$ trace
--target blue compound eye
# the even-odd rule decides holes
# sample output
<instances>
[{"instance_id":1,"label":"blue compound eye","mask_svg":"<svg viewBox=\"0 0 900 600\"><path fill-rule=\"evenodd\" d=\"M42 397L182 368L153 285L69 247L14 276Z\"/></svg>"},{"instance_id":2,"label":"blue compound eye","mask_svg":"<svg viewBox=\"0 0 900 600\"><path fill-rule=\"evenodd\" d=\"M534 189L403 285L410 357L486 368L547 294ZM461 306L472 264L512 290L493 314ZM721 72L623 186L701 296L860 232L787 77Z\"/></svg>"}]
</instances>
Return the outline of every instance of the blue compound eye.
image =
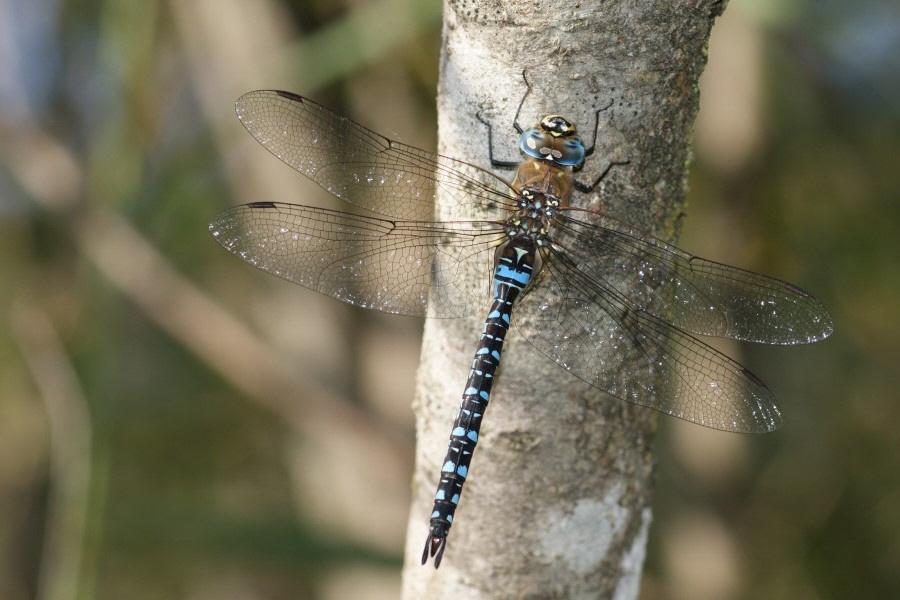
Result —
<instances>
[{"instance_id":1,"label":"blue compound eye","mask_svg":"<svg viewBox=\"0 0 900 600\"><path fill-rule=\"evenodd\" d=\"M519 143L520 150L526 155L535 158L542 159L546 159L546 152L542 154L541 150L547 148L550 142L550 136L546 133L537 128L530 128L521 135Z\"/></svg>"},{"instance_id":2,"label":"blue compound eye","mask_svg":"<svg viewBox=\"0 0 900 600\"><path fill-rule=\"evenodd\" d=\"M564 140L560 149L561 153L559 157L554 157L555 162L564 166L570 166L577 167L584 163L586 153L584 145L579 138Z\"/></svg>"},{"instance_id":3,"label":"blue compound eye","mask_svg":"<svg viewBox=\"0 0 900 600\"><path fill-rule=\"evenodd\" d=\"M552 162L561 166L567 166L578 167L585 161L585 148L579 137L561 138L555 137L544 129L538 128L531 128L522 133L519 144L520 149L525 155L538 159Z\"/></svg>"}]
</instances>

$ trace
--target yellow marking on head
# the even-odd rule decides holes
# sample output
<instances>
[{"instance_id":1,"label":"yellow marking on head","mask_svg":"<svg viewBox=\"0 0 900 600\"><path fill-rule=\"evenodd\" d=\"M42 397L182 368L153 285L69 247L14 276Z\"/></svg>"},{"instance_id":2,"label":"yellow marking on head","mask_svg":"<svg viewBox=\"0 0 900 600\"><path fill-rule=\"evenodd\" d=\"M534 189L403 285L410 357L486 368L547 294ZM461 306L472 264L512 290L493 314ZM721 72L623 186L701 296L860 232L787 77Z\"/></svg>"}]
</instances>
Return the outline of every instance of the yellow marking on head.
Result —
<instances>
[{"instance_id":1,"label":"yellow marking on head","mask_svg":"<svg viewBox=\"0 0 900 600\"><path fill-rule=\"evenodd\" d=\"M560 115L547 115L541 120L540 127L549 133L554 137L566 137L575 134L576 130L575 125L565 118Z\"/></svg>"}]
</instances>

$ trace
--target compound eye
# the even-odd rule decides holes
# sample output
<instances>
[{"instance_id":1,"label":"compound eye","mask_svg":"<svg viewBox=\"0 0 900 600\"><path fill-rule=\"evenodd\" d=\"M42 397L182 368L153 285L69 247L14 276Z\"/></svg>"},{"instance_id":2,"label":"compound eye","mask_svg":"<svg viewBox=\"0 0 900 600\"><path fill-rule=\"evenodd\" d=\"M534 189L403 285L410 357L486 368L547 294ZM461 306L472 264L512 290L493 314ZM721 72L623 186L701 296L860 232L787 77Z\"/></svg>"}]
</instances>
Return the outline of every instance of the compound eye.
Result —
<instances>
[{"instance_id":1,"label":"compound eye","mask_svg":"<svg viewBox=\"0 0 900 600\"><path fill-rule=\"evenodd\" d=\"M522 133L520 139L519 146L522 153L533 158L544 159L546 152L545 148L549 147L549 135L537 128L531 128Z\"/></svg>"},{"instance_id":2,"label":"compound eye","mask_svg":"<svg viewBox=\"0 0 900 600\"><path fill-rule=\"evenodd\" d=\"M560 147L559 156L554 156L555 160L558 164L566 166L579 167L583 164L586 157L586 151L583 142L577 137L564 141Z\"/></svg>"}]
</instances>

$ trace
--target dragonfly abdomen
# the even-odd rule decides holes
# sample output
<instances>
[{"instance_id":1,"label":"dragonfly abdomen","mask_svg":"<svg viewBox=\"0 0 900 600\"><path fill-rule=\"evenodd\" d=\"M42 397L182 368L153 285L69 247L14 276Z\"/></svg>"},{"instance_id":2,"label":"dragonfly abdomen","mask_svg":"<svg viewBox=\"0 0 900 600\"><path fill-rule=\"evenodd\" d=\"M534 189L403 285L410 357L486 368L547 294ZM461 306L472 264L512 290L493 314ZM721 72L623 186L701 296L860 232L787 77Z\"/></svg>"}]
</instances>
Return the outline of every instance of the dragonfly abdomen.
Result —
<instances>
[{"instance_id":1,"label":"dragonfly abdomen","mask_svg":"<svg viewBox=\"0 0 900 600\"><path fill-rule=\"evenodd\" d=\"M513 304L532 278L536 252L535 242L527 237L519 237L510 241L503 250L494 271L494 297L465 387L459 412L452 430L446 456L443 462L430 523L430 529L422 558L423 565L430 555L435 558L435 568L440 564L447 537L459 500L479 434L481 422L489 400L495 374L500 362L504 340L509 327Z\"/></svg>"}]
</instances>

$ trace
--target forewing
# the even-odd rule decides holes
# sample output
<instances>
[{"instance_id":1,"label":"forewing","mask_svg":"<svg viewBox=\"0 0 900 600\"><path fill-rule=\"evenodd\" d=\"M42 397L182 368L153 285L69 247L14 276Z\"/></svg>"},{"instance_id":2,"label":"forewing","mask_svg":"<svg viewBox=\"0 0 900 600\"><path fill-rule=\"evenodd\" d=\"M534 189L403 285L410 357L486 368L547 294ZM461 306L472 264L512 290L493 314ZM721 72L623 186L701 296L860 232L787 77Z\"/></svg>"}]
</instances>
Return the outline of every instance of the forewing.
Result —
<instances>
[{"instance_id":1,"label":"forewing","mask_svg":"<svg viewBox=\"0 0 900 600\"><path fill-rule=\"evenodd\" d=\"M490 222L444 222L393 220L356 215L327 209L280 203L261 202L236 206L221 213L209 224L212 235L221 245L244 261L262 270L354 305L396 314L437 317L460 317L481 313L489 300L493 248L503 240L503 230Z\"/></svg>"},{"instance_id":2,"label":"forewing","mask_svg":"<svg viewBox=\"0 0 900 600\"><path fill-rule=\"evenodd\" d=\"M612 285L620 288L632 307L643 310L690 333L723 337L761 343L784 344L813 343L826 337L834 331L831 317L818 300L794 285L770 277L696 257L616 220L598 213L581 210L568 210L561 217L553 235L554 242L565 249L578 265L592 265L586 275L595 280L605 279Z\"/></svg>"},{"instance_id":3,"label":"forewing","mask_svg":"<svg viewBox=\"0 0 900 600\"><path fill-rule=\"evenodd\" d=\"M236 112L241 122L256 139L277 157L339 198L382 215L408 220L431 219L435 213L448 220L471 217L473 205L481 208L480 218L501 220L512 205L512 190L505 181L484 170L464 162L434 154L384 137L303 97L284 91L262 90L247 93L236 101Z\"/></svg>"}]
</instances>

